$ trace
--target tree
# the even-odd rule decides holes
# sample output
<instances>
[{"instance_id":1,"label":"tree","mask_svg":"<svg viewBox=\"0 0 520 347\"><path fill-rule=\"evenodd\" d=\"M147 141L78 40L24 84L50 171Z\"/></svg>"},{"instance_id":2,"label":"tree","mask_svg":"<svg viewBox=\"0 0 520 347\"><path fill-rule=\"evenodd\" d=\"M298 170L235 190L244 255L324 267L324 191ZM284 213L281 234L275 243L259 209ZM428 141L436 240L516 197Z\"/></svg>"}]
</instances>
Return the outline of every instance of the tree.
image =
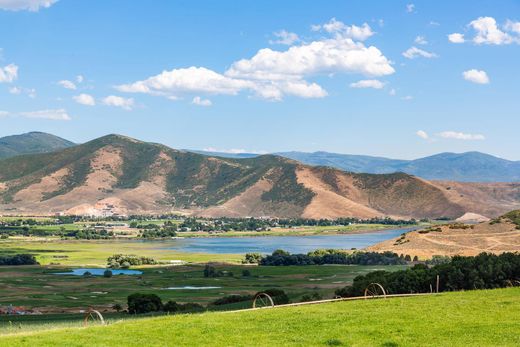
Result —
<instances>
[{"instance_id":1,"label":"tree","mask_svg":"<svg viewBox=\"0 0 520 347\"><path fill-rule=\"evenodd\" d=\"M160 311L164 308L161 299L157 295L153 294L148 294L136 293L128 296L127 300L128 306L128 312L132 314L138 314L152 312Z\"/></svg>"},{"instance_id":2,"label":"tree","mask_svg":"<svg viewBox=\"0 0 520 347\"><path fill-rule=\"evenodd\" d=\"M205 268L204 269L204 277L208 278L209 277L216 277L217 273L214 267L209 265L210 264L206 264Z\"/></svg>"},{"instance_id":3,"label":"tree","mask_svg":"<svg viewBox=\"0 0 520 347\"><path fill-rule=\"evenodd\" d=\"M246 253L244 258L242 261L242 263L247 264L258 264L261 260L264 257L259 253Z\"/></svg>"}]
</instances>

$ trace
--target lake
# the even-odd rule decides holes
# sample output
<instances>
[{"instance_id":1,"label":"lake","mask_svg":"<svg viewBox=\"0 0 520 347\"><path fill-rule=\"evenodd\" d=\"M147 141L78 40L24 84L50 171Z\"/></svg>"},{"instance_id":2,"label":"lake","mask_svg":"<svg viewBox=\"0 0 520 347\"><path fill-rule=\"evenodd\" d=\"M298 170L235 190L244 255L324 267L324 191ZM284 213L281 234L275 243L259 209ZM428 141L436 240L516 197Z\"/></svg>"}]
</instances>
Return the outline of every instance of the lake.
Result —
<instances>
[{"instance_id":1,"label":"lake","mask_svg":"<svg viewBox=\"0 0 520 347\"><path fill-rule=\"evenodd\" d=\"M406 232L416 229L416 227L408 228L390 229L382 231L334 235L290 236L269 236L247 237L221 237L199 238L192 238L157 241L142 241L145 242L160 242L164 244L162 248L185 252L199 253L240 254L251 252L257 252L265 254L269 254L278 249L282 249L294 253L306 253L318 249L350 249L354 248L359 249L396 237Z\"/></svg>"},{"instance_id":2,"label":"lake","mask_svg":"<svg viewBox=\"0 0 520 347\"><path fill-rule=\"evenodd\" d=\"M77 268L79 269L74 269L69 272L65 272L55 273L52 274L59 275L66 275L83 276L85 272L89 271L91 275L96 276L103 276L104 272L107 269L99 268ZM142 273L143 272L137 270L117 269L108 269L113 273L111 274L115 276L118 275L141 275Z\"/></svg>"}]
</instances>

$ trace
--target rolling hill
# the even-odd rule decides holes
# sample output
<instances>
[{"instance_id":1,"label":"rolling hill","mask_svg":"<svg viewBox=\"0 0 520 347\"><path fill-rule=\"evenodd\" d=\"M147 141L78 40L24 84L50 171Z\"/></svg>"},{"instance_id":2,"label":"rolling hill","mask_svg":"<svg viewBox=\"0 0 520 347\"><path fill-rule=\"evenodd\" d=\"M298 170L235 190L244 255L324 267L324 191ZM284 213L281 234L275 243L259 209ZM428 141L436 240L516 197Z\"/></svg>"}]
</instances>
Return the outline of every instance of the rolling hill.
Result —
<instances>
[{"instance_id":1,"label":"rolling hill","mask_svg":"<svg viewBox=\"0 0 520 347\"><path fill-rule=\"evenodd\" d=\"M50 152L74 146L74 143L59 137L49 134L41 132L31 132L26 134L8 136L0 138L0 159L19 155Z\"/></svg>"},{"instance_id":2,"label":"rolling hill","mask_svg":"<svg viewBox=\"0 0 520 347\"><path fill-rule=\"evenodd\" d=\"M370 247L369 250L378 252L389 251L407 255L428 258L434 255L454 256L455 255L474 256L482 252L498 253L509 252L516 252L520 247L520 210L515 210L492 220L471 225L456 223L431 227L421 230L409 232L405 235L395 239L385 241Z\"/></svg>"},{"instance_id":3,"label":"rolling hill","mask_svg":"<svg viewBox=\"0 0 520 347\"><path fill-rule=\"evenodd\" d=\"M519 287L503 289L451 292L425 296L337 302L268 309L228 312L210 312L199 314L181 314L159 317L112 321L106 326L92 326L85 328L48 324L40 328L45 330L23 333L14 332L0 337L0 344L7 346L145 346L447 346L518 346L520 339L518 334L520 315Z\"/></svg>"},{"instance_id":4,"label":"rolling hill","mask_svg":"<svg viewBox=\"0 0 520 347\"><path fill-rule=\"evenodd\" d=\"M427 157L411 160L390 159L382 157L321 152L294 152L280 152L275 154L310 165L319 166L327 166L351 172L381 174L399 172L403 172L430 180L445 180L467 182L520 182L520 161L510 161L479 152L453 153L442 153ZM251 158L259 155L248 153L237 154L197 151L197 153L223 157L244 158Z\"/></svg>"},{"instance_id":5,"label":"rolling hill","mask_svg":"<svg viewBox=\"0 0 520 347\"><path fill-rule=\"evenodd\" d=\"M58 213L95 215L165 213L177 212L205 216L252 216L330 218L349 216L364 218L386 216L408 218L457 218L468 212L494 217L520 206L520 183L470 184L450 182L430 182L404 173L382 174L363 174L347 172L331 168L307 166L295 161L275 155L264 155L253 158L237 159L213 157L173 149L159 144L142 142L122 135L108 135L83 144L50 153L19 156L0 160L0 214L49 214Z\"/></svg>"}]
</instances>

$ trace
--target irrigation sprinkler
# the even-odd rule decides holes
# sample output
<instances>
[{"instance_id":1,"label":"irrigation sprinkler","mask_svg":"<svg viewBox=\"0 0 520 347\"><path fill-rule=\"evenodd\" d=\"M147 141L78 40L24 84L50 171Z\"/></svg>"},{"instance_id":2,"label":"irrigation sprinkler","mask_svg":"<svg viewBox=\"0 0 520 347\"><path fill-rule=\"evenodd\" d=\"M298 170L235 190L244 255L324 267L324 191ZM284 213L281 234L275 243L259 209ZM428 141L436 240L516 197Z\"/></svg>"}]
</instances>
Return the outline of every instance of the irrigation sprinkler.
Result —
<instances>
[{"instance_id":1,"label":"irrigation sprinkler","mask_svg":"<svg viewBox=\"0 0 520 347\"><path fill-rule=\"evenodd\" d=\"M370 298L379 298L381 297L386 298L387 293L382 285L378 283L370 283L365 290L364 295L365 299Z\"/></svg>"},{"instance_id":2,"label":"irrigation sprinkler","mask_svg":"<svg viewBox=\"0 0 520 347\"><path fill-rule=\"evenodd\" d=\"M259 308L274 307L275 305L273 300L270 295L269 295L265 293L259 293L255 295L253 302L253 308Z\"/></svg>"},{"instance_id":3,"label":"irrigation sprinkler","mask_svg":"<svg viewBox=\"0 0 520 347\"><path fill-rule=\"evenodd\" d=\"M101 313L98 311L91 308L89 308L89 309L86 313L84 319L84 326L88 326L89 322L90 321L94 322L98 322L102 325L105 325L106 323Z\"/></svg>"}]
</instances>

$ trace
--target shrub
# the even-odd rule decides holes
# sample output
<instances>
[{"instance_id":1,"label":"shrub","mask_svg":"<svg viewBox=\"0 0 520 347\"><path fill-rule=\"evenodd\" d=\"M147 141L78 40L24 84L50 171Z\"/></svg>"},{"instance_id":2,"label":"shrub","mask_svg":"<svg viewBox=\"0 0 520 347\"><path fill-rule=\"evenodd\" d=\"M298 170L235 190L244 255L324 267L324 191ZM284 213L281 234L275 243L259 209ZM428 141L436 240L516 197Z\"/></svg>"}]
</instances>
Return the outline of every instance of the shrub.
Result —
<instances>
[{"instance_id":1,"label":"shrub","mask_svg":"<svg viewBox=\"0 0 520 347\"><path fill-rule=\"evenodd\" d=\"M113 274L112 271L107 269L107 270L104 271L103 275L105 278L109 278L112 277Z\"/></svg>"},{"instance_id":2,"label":"shrub","mask_svg":"<svg viewBox=\"0 0 520 347\"><path fill-rule=\"evenodd\" d=\"M321 295L319 293L315 292L311 294L306 294L302 296L300 301L302 302L306 302L322 300L323 299Z\"/></svg>"},{"instance_id":3,"label":"shrub","mask_svg":"<svg viewBox=\"0 0 520 347\"><path fill-rule=\"evenodd\" d=\"M13 266L24 265L37 265L39 264L36 260L34 256L30 254L15 254L17 255L12 255L0 256L0 266L7 265Z\"/></svg>"},{"instance_id":4,"label":"shrub","mask_svg":"<svg viewBox=\"0 0 520 347\"><path fill-rule=\"evenodd\" d=\"M160 311L164 308L161 299L157 295L153 294L146 294L136 293L128 296L127 300L128 306L128 312L132 314L138 314L152 312Z\"/></svg>"},{"instance_id":5,"label":"shrub","mask_svg":"<svg viewBox=\"0 0 520 347\"><path fill-rule=\"evenodd\" d=\"M273 300L275 305L278 305L287 304L290 302L289 298L283 290L275 288L271 289L268 289L264 291L256 293L258 294L261 293L265 293L269 295Z\"/></svg>"},{"instance_id":6,"label":"shrub","mask_svg":"<svg viewBox=\"0 0 520 347\"><path fill-rule=\"evenodd\" d=\"M134 255L117 254L112 256L107 259L107 263L109 268L119 268L117 267L129 268L130 266L147 265L154 265L158 263L153 258Z\"/></svg>"},{"instance_id":7,"label":"shrub","mask_svg":"<svg viewBox=\"0 0 520 347\"><path fill-rule=\"evenodd\" d=\"M251 275L251 274L250 270L246 269L245 268L242 272L242 276L245 277L250 277Z\"/></svg>"},{"instance_id":8,"label":"shrub","mask_svg":"<svg viewBox=\"0 0 520 347\"><path fill-rule=\"evenodd\" d=\"M165 305L164 303L163 310L166 312L172 313L191 312L199 312L204 310L203 306L197 303L183 303L185 304L174 302L176 301L168 301Z\"/></svg>"},{"instance_id":9,"label":"shrub","mask_svg":"<svg viewBox=\"0 0 520 347\"><path fill-rule=\"evenodd\" d=\"M257 264L262 260L263 256L259 253L246 253L244 258L242 261L242 263L247 264Z\"/></svg>"},{"instance_id":10,"label":"shrub","mask_svg":"<svg viewBox=\"0 0 520 347\"><path fill-rule=\"evenodd\" d=\"M220 298L214 301L212 304L217 306L222 305L230 304L240 302L248 301L253 299L253 296L249 295L242 295L234 294L236 295L231 295Z\"/></svg>"}]
</instances>

